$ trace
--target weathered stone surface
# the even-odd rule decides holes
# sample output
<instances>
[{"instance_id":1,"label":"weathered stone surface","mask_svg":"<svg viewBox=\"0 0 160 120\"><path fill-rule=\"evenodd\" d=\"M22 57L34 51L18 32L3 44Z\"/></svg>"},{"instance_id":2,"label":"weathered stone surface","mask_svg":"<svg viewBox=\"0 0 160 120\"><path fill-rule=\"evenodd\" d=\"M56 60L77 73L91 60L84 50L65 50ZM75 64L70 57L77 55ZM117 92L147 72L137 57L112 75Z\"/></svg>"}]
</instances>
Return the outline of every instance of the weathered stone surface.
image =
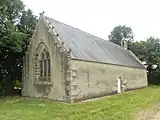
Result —
<instances>
[{"instance_id":1,"label":"weathered stone surface","mask_svg":"<svg viewBox=\"0 0 160 120\"><path fill-rule=\"evenodd\" d=\"M25 74L23 78L23 85L22 94L23 96L38 97L44 97L44 94L43 96L41 91L41 93L37 92L42 88L37 88L36 85L41 84L41 85L50 86L50 90L45 94L45 98L52 99L63 98L65 95L66 97L66 87L65 83L66 79L71 79L66 77L66 72L69 67L66 70L65 66L67 65L71 65L66 62L69 60L64 57L70 56L65 52L63 55L63 43L59 43L59 42L56 38L59 36L53 36L55 31L54 31L51 33L47 31L51 29L50 28L48 29L45 25L43 21L39 21L38 25L37 29L38 28L37 32L33 36L31 44L27 53L30 56L25 59L27 60L25 60L26 65L23 73ZM50 82L47 81L43 83L39 81L40 72L39 59L39 53L42 47L44 47L48 50L50 54L51 68L51 75ZM68 86L69 88L68 89L70 90L69 84ZM65 68L63 71L62 68ZM43 87L46 88L47 91L47 87ZM71 72L67 73L70 74L70 73ZM27 59L27 58L28 58L28 62ZM58 48L57 46L58 44Z\"/></svg>"},{"instance_id":2,"label":"weathered stone surface","mask_svg":"<svg viewBox=\"0 0 160 120\"><path fill-rule=\"evenodd\" d=\"M89 98L92 96L97 96L102 93L106 95L111 93L115 91L117 91L116 78L120 76L122 77L122 83L126 86L126 90L135 88L140 88L147 87L148 83L147 82L147 77L146 70L142 69L128 67L120 66L105 64L95 63L83 61L74 60L73 59L71 63L72 67L70 67L76 69L76 76L71 83L71 86L77 84L81 92L79 94L75 99L82 99L84 95L86 99L87 95L91 94L93 94L87 97ZM77 94L77 90L73 88L71 93L75 94L76 92ZM74 99L74 98L75 97L71 98Z\"/></svg>"}]
</instances>

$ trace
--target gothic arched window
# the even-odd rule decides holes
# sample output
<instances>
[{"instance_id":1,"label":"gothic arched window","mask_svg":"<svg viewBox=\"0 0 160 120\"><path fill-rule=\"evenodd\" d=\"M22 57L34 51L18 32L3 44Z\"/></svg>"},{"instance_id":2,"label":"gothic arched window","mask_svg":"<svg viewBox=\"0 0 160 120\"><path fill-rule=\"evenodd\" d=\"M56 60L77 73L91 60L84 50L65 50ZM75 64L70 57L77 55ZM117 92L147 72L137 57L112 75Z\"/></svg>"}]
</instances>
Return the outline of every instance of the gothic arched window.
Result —
<instances>
[{"instance_id":1,"label":"gothic arched window","mask_svg":"<svg viewBox=\"0 0 160 120\"><path fill-rule=\"evenodd\" d=\"M40 54L40 77L45 78L51 77L50 76L50 71L51 73L50 68L51 70L50 63L50 57L49 52L45 49L43 49Z\"/></svg>"}]
</instances>

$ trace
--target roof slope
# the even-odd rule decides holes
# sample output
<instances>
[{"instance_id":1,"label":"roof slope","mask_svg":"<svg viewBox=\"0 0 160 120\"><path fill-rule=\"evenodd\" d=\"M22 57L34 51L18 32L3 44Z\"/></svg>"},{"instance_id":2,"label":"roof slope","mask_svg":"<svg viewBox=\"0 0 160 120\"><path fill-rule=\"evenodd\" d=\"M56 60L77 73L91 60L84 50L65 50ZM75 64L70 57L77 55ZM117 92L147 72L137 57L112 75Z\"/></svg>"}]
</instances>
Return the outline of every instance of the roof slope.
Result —
<instances>
[{"instance_id":1,"label":"roof slope","mask_svg":"<svg viewBox=\"0 0 160 120\"><path fill-rule=\"evenodd\" d=\"M67 48L71 48L72 52L71 53L73 58L84 60L94 61L112 64L127 66L139 68L144 68L142 64L138 61L126 50L120 46L117 45L108 41L92 35L83 31L65 24L57 21L53 19L46 17L46 20L54 27L56 31L59 35L61 41L64 42L64 43Z\"/></svg>"}]
</instances>

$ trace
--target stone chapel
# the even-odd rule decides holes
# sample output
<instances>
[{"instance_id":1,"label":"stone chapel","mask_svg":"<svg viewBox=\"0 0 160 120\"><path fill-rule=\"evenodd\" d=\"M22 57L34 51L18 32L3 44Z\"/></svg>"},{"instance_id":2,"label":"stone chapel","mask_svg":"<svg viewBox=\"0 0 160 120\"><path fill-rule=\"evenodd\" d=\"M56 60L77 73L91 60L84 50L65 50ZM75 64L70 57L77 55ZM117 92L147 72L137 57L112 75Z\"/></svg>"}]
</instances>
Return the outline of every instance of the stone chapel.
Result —
<instances>
[{"instance_id":1,"label":"stone chapel","mask_svg":"<svg viewBox=\"0 0 160 120\"><path fill-rule=\"evenodd\" d=\"M46 16L42 13L37 23L36 28L32 37L26 53L23 60L23 71L22 80L23 84L22 91L22 96L45 98L54 100L65 101L69 102L70 101L82 100L97 97L113 94L121 92L121 88L126 91L132 89L136 89L146 87L148 86L147 79L147 72L144 66L140 60L135 56L133 52L127 49L127 45L125 41L123 45L119 46L106 40L100 38L85 32L79 29L60 22ZM119 81L118 83L117 78Z\"/></svg>"}]
</instances>

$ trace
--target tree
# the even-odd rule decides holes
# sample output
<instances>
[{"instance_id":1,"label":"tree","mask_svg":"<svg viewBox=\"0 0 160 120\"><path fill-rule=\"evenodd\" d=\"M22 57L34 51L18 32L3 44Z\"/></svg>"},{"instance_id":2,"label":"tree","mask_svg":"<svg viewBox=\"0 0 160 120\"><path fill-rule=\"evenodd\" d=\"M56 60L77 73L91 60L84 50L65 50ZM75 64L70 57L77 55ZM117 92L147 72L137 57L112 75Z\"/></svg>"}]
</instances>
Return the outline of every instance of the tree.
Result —
<instances>
[{"instance_id":1,"label":"tree","mask_svg":"<svg viewBox=\"0 0 160 120\"><path fill-rule=\"evenodd\" d=\"M108 37L110 39L108 40L116 44L120 45L122 40L133 41L133 33L131 28L129 27L124 26L126 25L120 26L122 25L119 25L115 27L112 31Z\"/></svg>"},{"instance_id":2,"label":"tree","mask_svg":"<svg viewBox=\"0 0 160 120\"><path fill-rule=\"evenodd\" d=\"M25 50L26 52L26 47L29 42L29 39L31 36L35 27L36 20L36 16L33 15L31 10L29 10L25 11L23 3L21 0L1 0L0 3L0 30L1 28L0 35L0 93L10 94L12 92L13 88L13 84L14 80L19 79L21 78L22 64L22 55L23 57Z\"/></svg>"},{"instance_id":3,"label":"tree","mask_svg":"<svg viewBox=\"0 0 160 120\"><path fill-rule=\"evenodd\" d=\"M145 41L139 41L131 43L130 49L134 52L141 61L145 61L147 66L148 73L148 77L150 81L148 82L153 83L160 83L160 81L156 81L156 80L160 79L160 39L158 38L151 37L149 38Z\"/></svg>"}]
</instances>

